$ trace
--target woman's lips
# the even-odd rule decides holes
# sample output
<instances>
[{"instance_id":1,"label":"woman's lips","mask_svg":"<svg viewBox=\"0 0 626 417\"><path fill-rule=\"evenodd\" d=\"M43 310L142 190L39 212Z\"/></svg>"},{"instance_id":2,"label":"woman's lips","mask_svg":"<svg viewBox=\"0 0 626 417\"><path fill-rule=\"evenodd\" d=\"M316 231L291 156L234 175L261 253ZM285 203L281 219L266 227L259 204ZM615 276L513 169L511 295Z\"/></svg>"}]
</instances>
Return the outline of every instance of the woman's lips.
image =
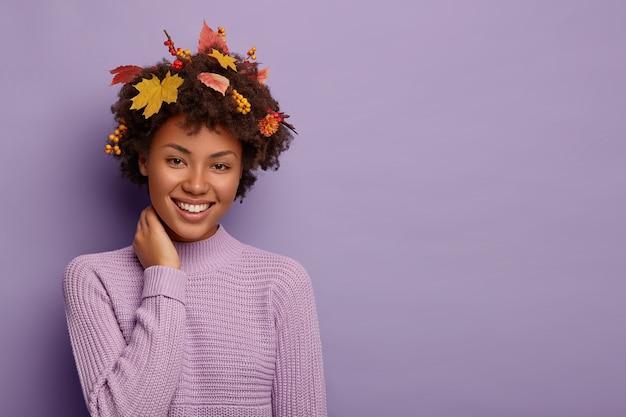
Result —
<instances>
[{"instance_id":1,"label":"woman's lips","mask_svg":"<svg viewBox=\"0 0 626 417\"><path fill-rule=\"evenodd\" d=\"M213 205L208 203L198 204L192 204L186 203L179 201L175 201L176 205L181 209L190 213L198 213L206 211L206 210L212 206Z\"/></svg>"},{"instance_id":2,"label":"woman's lips","mask_svg":"<svg viewBox=\"0 0 626 417\"><path fill-rule=\"evenodd\" d=\"M174 199L172 199L174 203L178 210L179 214L184 220L194 222L202 220L209 214L211 207L213 207L215 203L206 201L202 202L190 202L189 200L185 201Z\"/></svg>"}]
</instances>

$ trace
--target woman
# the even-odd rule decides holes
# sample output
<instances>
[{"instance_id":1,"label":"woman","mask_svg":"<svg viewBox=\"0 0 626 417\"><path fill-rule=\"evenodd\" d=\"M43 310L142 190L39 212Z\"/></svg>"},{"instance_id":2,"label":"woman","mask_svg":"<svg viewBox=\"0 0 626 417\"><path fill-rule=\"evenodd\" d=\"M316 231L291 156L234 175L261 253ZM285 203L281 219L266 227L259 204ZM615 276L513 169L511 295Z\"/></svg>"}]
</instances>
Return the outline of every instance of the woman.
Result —
<instances>
[{"instance_id":1,"label":"woman","mask_svg":"<svg viewBox=\"0 0 626 417\"><path fill-rule=\"evenodd\" d=\"M326 416L326 409L321 347L313 294L307 272L294 260L243 244L228 234L218 222L237 198L242 199L255 182L255 169L278 169L280 154L289 147L293 129L264 84L268 71L257 68L254 46L244 58L227 50L222 27L215 33L204 23L196 55L176 47L168 34L165 43L175 60L150 67L122 66L112 71L115 83L124 83L112 110L120 127L110 136L105 151L121 160L121 172L133 182L147 184L152 204L141 213L132 247L109 252L79 256L67 266L63 284L69 332L86 403L92 416Z\"/></svg>"}]
</instances>

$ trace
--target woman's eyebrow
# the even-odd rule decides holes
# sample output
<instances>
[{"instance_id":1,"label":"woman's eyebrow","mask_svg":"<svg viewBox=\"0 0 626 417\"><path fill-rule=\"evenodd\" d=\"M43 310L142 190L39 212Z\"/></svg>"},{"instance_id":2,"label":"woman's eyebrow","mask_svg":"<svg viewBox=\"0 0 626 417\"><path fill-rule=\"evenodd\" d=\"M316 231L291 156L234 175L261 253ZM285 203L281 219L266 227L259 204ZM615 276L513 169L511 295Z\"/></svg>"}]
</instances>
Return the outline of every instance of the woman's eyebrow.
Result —
<instances>
[{"instance_id":1,"label":"woman's eyebrow","mask_svg":"<svg viewBox=\"0 0 626 417\"><path fill-rule=\"evenodd\" d=\"M170 147L179 151L182 153L187 154L187 155L191 154L191 151L190 151L186 148L177 144L166 144L162 146L165 147Z\"/></svg>"},{"instance_id":2,"label":"woman's eyebrow","mask_svg":"<svg viewBox=\"0 0 626 417\"><path fill-rule=\"evenodd\" d=\"M225 151L221 151L211 154L210 157L213 158L217 158L229 155L232 155L237 156L235 152L230 150L223 150Z\"/></svg>"},{"instance_id":3,"label":"woman's eyebrow","mask_svg":"<svg viewBox=\"0 0 626 417\"><path fill-rule=\"evenodd\" d=\"M184 154L189 155L191 154L191 151L184 147L180 145L173 143L169 144L167 144L163 145L164 148L169 147L179 151ZM230 150L226 150L222 151L218 151L208 156L211 158L218 158L229 155L237 156L237 155L234 151Z\"/></svg>"}]
</instances>

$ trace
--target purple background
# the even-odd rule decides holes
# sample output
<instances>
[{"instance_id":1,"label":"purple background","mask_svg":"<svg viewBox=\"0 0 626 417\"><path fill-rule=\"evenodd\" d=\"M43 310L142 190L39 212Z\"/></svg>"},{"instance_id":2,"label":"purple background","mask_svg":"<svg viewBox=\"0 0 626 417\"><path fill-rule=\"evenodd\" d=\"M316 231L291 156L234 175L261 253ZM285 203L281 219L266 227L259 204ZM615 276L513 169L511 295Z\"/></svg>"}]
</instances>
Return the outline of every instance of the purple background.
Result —
<instances>
[{"instance_id":1,"label":"purple background","mask_svg":"<svg viewBox=\"0 0 626 417\"><path fill-rule=\"evenodd\" d=\"M114 127L109 108L117 92L107 70L122 64L148 65L167 56L162 31L166 27L179 46L195 47L203 17L213 27L226 26L230 49L241 52L256 44L260 61L270 66L269 84L300 133L278 172L265 174L244 205L237 204L223 223L240 240L299 259L310 272L316 292L324 347L330 416L525 416L626 416L626 282L626 181L624 133L626 129L626 3L619 1L295 1L52 1L15 0L2 2L0 20L3 59L0 67L2 140L1 187L2 272L0 314L2 345L0 387L2 416L86 416L66 330L60 283L64 265L78 254L116 248L130 244L139 210L146 204L145 194L120 179L115 163L102 152L106 137Z\"/></svg>"}]
</instances>

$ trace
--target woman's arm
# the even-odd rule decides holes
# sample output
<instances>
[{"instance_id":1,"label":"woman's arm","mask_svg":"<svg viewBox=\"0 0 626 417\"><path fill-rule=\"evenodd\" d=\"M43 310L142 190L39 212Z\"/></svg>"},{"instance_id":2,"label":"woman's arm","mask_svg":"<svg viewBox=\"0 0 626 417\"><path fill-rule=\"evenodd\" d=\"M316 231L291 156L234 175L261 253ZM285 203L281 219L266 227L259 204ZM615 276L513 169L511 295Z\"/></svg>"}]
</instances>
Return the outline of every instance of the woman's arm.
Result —
<instances>
[{"instance_id":1,"label":"woman's arm","mask_svg":"<svg viewBox=\"0 0 626 417\"><path fill-rule=\"evenodd\" d=\"M165 416L179 381L185 329L184 284L186 278L180 271L165 267L154 267L145 271L145 281L142 301L136 312L136 323L128 343L124 339L108 295L97 274L81 257L68 265L63 283L67 320L75 358L85 398L91 415L100 417L109 416Z\"/></svg>"},{"instance_id":2,"label":"woman's arm","mask_svg":"<svg viewBox=\"0 0 626 417\"><path fill-rule=\"evenodd\" d=\"M185 302L186 274L176 268L165 266L149 266L145 269L142 299L135 316L135 324L128 342L124 338L108 293L100 278L93 257L83 256L72 261L67 267L63 283L67 320L75 358L84 394L91 415L100 417L109 416L167 416L171 401L178 385L181 371L186 323ZM120 273L126 270L120 259Z\"/></svg>"},{"instance_id":3,"label":"woman's arm","mask_svg":"<svg viewBox=\"0 0 626 417\"><path fill-rule=\"evenodd\" d=\"M277 352L276 371L273 383L272 394L273 416L278 417L298 416L303 417L326 417L326 397L321 344L314 296L309 277L299 264L292 279L283 281L276 289L273 300L277 330Z\"/></svg>"}]
</instances>

